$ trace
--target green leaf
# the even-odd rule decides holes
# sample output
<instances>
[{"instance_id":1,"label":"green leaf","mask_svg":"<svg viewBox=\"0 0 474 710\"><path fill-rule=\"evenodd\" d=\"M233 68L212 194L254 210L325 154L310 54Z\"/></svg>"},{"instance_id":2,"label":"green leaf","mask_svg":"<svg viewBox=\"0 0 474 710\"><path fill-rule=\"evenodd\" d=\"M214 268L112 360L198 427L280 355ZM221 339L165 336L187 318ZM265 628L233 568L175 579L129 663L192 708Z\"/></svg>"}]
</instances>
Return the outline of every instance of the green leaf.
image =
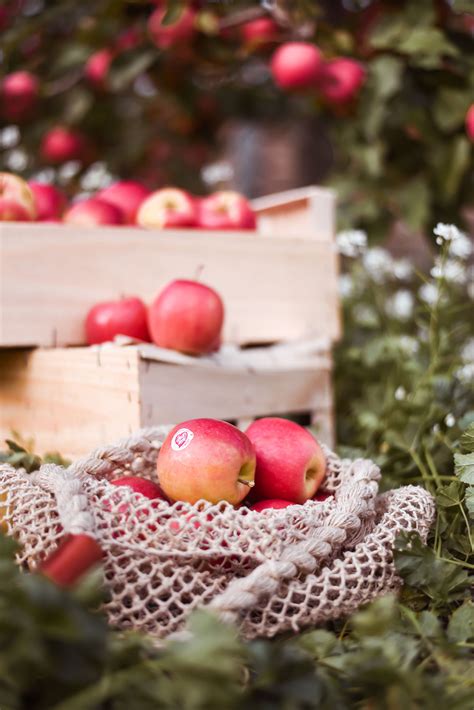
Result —
<instances>
[{"instance_id":1,"label":"green leaf","mask_svg":"<svg viewBox=\"0 0 474 710\"><path fill-rule=\"evenodd\" d=\"M461 482L453 480L449 485L439 489L436 495L436 502L443 507L450 507L462 504L464 496L463 486Z\"/></svg>"},{"instance_id":2,"label":"green leaf","mask_svg":"<svg viewBox=\"0 0 474 710\"><path fill-rule=\"evenodd\" d=\"M121 91L131 83L136 78L150 67L156 59L157 55L155 51L148 49L144 50L139 50L133 54L128 52L123 59L119 59L113 63L111 67L109 83L112 91L117 92Z\"/></svg>"},{"instance_id":3,"label":"green leaf","mask_svg":"<svg viewBox=\"0 0 474 710\"><path fill-rule=\"evenodd\" d=\"M172 24L178 21L184 9L184 5L183 0L167 0L166 8L166 12L161 23L165 26Z\"/></svg>"},{"instance_id":4,"label":"green leaf","mask_svg":"<svg viewBox=\"0 0 474 710\"><path fill-rule=\"evenodd\" d=\"M468 510L470 517L474 520L474 486L470 486L466 488L465 497L465 504Z\"/></svg>"},{"instance_id":5,"label":"green leaf","mask_svg":"<svg viewBox=\"0 0 474 710\"><path fill-rule=\"evenodd\" d=\"M474 453L474 424L473 422L466 430L462 435L460 439L460 444L463 452L470 453Z\"/></svg>"},{"instance_id":6,"label":"green leaf","mask_svg":"<svg viewBox=\"0 0 474 710\"><path fill-rule=\"evenodd\" d=\"M447 634L450 641L457 642L466 642L474 639L474 603L467 599L458 609L454 611L450 619L447 630Z\"/></svg>"},{"instance_id":7,"label":"green leaf","mask_svg":"<svg viewBox=\"0 0 474 710\"><path fill-rule=\"evenodd\" d=\"M436 98L433 108L433 116L439 127L444 131L452 131L464 125L466 113L472 100L471 93L467 90L460 90L447 87L441 87Z\"/></svg>"},{"instance_id":8,"label":"green leaf","mask_svg":"<svg viewBox=\"0 0 474 710\"><path fill-rule=\"evenodd\" d=\"M462 454L457 453L454 455L455 467L455 473L461 481L470 485L474 485L474 453Z\"/></svg>"}]
</instances>

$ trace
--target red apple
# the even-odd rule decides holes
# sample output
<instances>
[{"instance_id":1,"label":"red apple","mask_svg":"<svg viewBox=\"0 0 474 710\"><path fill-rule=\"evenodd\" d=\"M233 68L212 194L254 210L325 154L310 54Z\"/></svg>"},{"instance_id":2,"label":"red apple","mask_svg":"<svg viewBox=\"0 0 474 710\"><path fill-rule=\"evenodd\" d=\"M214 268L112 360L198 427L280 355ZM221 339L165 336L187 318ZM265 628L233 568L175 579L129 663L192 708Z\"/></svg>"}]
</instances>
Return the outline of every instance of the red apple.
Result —
<instances>
[{"instance_id":1,"label":"red apple","mask_svg":"<svg viewBox=\"0 0 474 710\"><path fill-rule=\"evenodd\" d=\"M84 69L84 75L91 85L98 89L102 90L106 88L108 75L111 64L116 55L116 52L110 48L104 48L93 53L86 62Z\"/></svg>"},{"instance_id":2,"label":"red apple","mask_svg":"<svg viewBox=\"0 0 474 710\"><path fill-rule=\"evenodd\" d=\"M87 150L87 142L84 136L76 130L61 126L56 126L48 131L43 137L40 148L41 156L46 163L59 164L73 160L83 159Z\"/></svg>"},{"instance_id":3,"label":"red apple","mask_svg":"<svg viewBox=\"0 0 474 710\"><path fill-rule=\"evenodd\" d=\"M276 41L279 32L279 28L275 21L268 17L261 17L247 22L241 26L240 30L242 38L246 45L252 48L268 44Z\"/></svg>"},{"instance_id":4,"label":"red apple","mask_svg":"<svg viewBox=\"0 0 474 710\"><path fill-rule=\"evenodd\" d=\"M29 185L36 199L37 211L37 221L59 221L66 205L66 197L55 185L41 183L33 181L29 181Z\"/></svg>"},{"instance_id":5,"label":"red apple","mask_svg":"<svg viewBox=\"0 0 474 710\"><path fill-rule=\"evenodd\" d=\"M313 44L305 42L289 42L280 46L273 55L271 62L271 71L275 82L280 88L287 89L305 89L315 86L321 72L323 62L320 50Z\"/></svg>"},{"instance_id":6,"label":"red apple","mask_svg":"<svg viewBox=\"0 0 474 710\"><path fill-rule=\"evenodd\" d=\"M13 174L4 172L0 172L0 221L32 221L36 219L37 211L35 196L29 186L24 180Z\"/></svg>"},{"instance_id":7,"label":"red apple","mask_svg":"<svg viewBox=\"0 0 474 710\"><path fill-rule=\"evenodd\" d=\"M87 227L99 225L119 225L123 224L123 214L120 209L109 203L96 198L90 198L74 203L65 213L63 219L64 223Z\"/></svg>"},{"instance_id":8,"label":"red apple","mask_svg":"<svg viewBox=\"0 0 474 710\"><path fill-rule=\"evenodd\" d=\"M165 188L153 192L141 205L138 211L136 220L139 225L144 227L163 228L194 227L197 222L197 209L195 201L193 197L183 190L175 188Z\"/></svg>"},{"instance_id":9,"label":"red apple","mask_svg":"<svg viewBox=\"0 0 474 710\"><path fill-rule=\"evenodd\" d=\"M343 105L353 100L358 94L365 80L366 76L365 70L361 64L354 60L346 58L336 58L324 64L323 70L319 82L319 89L323 97L330 103L338 105Z\"/></svg>"},{"instance_id":10,"label":"red apple","mask_svg":"<svg viewBox=\"0 0 474 710\"><path fill-rule=\"evenodd\" d=\"M250 509L259 512L269 509L283 509L294 504L293 502L279 499L269 499L260 501L251 506L250 505Z\"/></svg>"},{"instance_id":11,"label":"red apple","mask_svg":"<svg viewBox=\"0 0 474 710\"><path fill-rule=\"evenodd\" d=\"M185 280L175 280L168 285L158 296L149 308L148 321L152 341L159 346L195 355L207 353L215 350L222 327L224 318L224 305L218 293L211 288L195 281Z\"/></svg>"},{"instance_id":12,"label":"red apple","mask_svg":"<svg viewBox=\"0 0 474 710\"><path fill-rule=\"evenodd\" d=\"M474 104L472 104L468 110L466 116L466 122L465 120L466 128L466 132L471 142L474 142Z\"/></svg>"},{"instance_id":13,"label":"red apple","mask_svg":"<svg viewBox=\"0 0 474 710\"><path fill-rule=\"evenodd\" d=\"M39 84L38 80L34 75L27 71L18 71L7 75L4 79L1 85L1 106L3 115L10 121L20 121L28 117L35 106L37 102L39 93Z\"/></svg>"},{"instance_id":14,"label":"red apple","mask_svg":"<svg viewBox=\"0 0 474 710\"><path fill-rule=\"evenodd\" d=\"M117 486L126 486L136 493L138 493L149 499L155 499L159 498L165 500L165 499L160 489L157 484L150 480L135 476L125 476L118 479L112 480L110 484Z\"/></svg>"},{"instance_id":15,"label":"red apple","mask_svg":"<svg viewBox=\"0 0 474 710\"><path fill-rule=\"evenodd\" d=\"M237 192L229 191L219 191L199 200L198 205L198 223L201 228L226 230L231 229L256 229L256 220L255 215L249 203L245 197Z\"/></svg>"},{"instance_id":16,"label":"red apple","mask_svg":"<svg viewBox=\"0 0 474 710\"><path fill-rule=\"evenodd\" d=\"M320 491L319 491L313 496L312 500L319 502L323 502L324 501L331 496L331 494L326 492Z\"/></svg>"},{"instance_id":17,"label":"red apple","mask_svg":"<svg viewBox=\"0 0 474 710\"><path fill-rule=\"evenodd\" d=\"M179 500L195 503L202 499L215 503L223 500L236 505L244 499L253 483L255 470L255 452L247 436L234 426L222 421L211 419L194 419L179 424L170 432L159 453L157 465L158 478L160 486L169 499L175 501Z\"/></svg>"},{"instance_id":18,"label":"red apple","mask_svg":"<svg viewBox=\"0 0 474 710\"><path fill-rule=\"evenodd\" d=\"M280 499L302 504L314 495L324 477L326 469L326 460L320 445L309 431L292 421L280 418L270 418L258 419L250 425L246 433L254 445L257 456L257 467L255 477L255 487L252 495L252 499Z\"/></svg>"},{"instance_id":19,"label":"red apple","mask_svg":"<svg viewBox=\"0 0 474 710\"><path fill-rule=\"evenodd\" d=\"M167 49L176 44L189 42L195 34L195 28L196 14L195 10L186 5L180 13L178 18L170 24L163 24L163 20L167 12L167 7L158 7L150 16L148 22L148 30L152 40L157 47L161 49Z\"/></svg>"},{"instance_id":20,"label":"red apple","mask_svg":"<svg viewBox=\"0 0 474 710\"><path fill-rule=\"evenodd\" d=\"M138 297L130 297L119 300L98 303L89 310L85 322L86 340L89 345L102 343L113 340L116 335L122 335L148 342L150 340L147 322L147 310L145 305Z\"/></svg>"},{"instance_id":21,"label":"red apple","mask_svg":"<svg viewBox=\"0 0 474 710\"><path fill-rule=\"evenodd\" d=\"M122 211L125 223L130 224L134 224L138 210L143 201L150 195L150 191L140 183L135 181L119 181L97 193L96 197L103 201L113 205Z\"/></svg>"}]
</instances>

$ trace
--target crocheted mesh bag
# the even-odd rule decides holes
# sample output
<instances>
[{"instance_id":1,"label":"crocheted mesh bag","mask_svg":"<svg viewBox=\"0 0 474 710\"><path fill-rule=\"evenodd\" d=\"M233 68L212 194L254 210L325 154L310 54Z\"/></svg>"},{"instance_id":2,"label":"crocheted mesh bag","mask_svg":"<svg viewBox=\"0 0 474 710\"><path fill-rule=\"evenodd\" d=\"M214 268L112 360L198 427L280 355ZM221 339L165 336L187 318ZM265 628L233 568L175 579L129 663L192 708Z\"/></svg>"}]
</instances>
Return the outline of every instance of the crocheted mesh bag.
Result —
<instances>
[{"instance_id":1,"label":"crocheted mesh bag","mask_svg":"<svg viewBox=\"0 0 474 710\"><path fill-rule=\"evenodd\" d=\"M65 532L91 534L104 550L104 575L109 598L104 607L112 624L120 628L141 630L161 639L184 628L189 613L197 607L210 607L225 620L238 624L244 637L267 636L312 625L350 613L377 596L397 588L399 584L393 562L393 542L399 531L417 531L425 540L434 515L433 499L424 489L409 486L378 496L379 468L369 460L342 460L327 449L328 471L324 489L332 495L323 502L313 502L260 513L245 508L235 509L226 503L214 505L203 501L193 506L182 502L172 505L160 500L151 501L127 488L112 486L109 481L124 474L154 478L158 451L169 429L162 427L143 431L118 445L98 450L66 469L48 463L32 475L5 465L0 467L0 517L7 532L20 542L19 563L32 571L55 549Z\"/></svg>"}]
</instances>

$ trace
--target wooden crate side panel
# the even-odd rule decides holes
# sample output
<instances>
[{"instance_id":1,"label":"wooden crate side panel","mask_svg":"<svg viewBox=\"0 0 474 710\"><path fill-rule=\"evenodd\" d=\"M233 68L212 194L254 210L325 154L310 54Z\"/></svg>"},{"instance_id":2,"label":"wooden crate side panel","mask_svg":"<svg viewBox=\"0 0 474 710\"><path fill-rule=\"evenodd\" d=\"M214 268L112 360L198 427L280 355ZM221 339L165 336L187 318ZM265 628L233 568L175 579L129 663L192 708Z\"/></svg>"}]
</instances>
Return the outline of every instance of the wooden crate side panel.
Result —
<instances>
[{"instance_id":1,"label":"wooden crate side panel","mask_svg":"<svg viewBox=\"0 0 474 710\"><path fill-rule=\"evenodd\" d=\"M40 454L55 450L70 458L82 455L105 443L110 443L140 427L138 360L137 354L133 349L105 348L100 350L85 348L74 349L38 350L0 350L0 435L4 438L10 436L11 430L16 429L23 436L35 438L35 447Z\"/></svg>"},{"instance_id":2,"label":"wooden crate side panel","mask_svg":"<svg viewBox=\"0 0 474 710\"><path fill-rule=\"evenodd\" d=\"M332 242L334 238L335 224L335 196L333 192L326 189L313 187L294 190L285 193L259 198L252 202L257 214L258 229L264 236L275 237L308 238L324 242Z\"/></svg>"},{"instance_id":3,"label":"wooden crate side panel","mask_svg":"<svg viewBox=\"0 0 474 710\"><path fill-rule=\"evenodd\" d=\"M331 374L329 369L312 370L308 369L288 370L249 373L235 371L213 370L164 364L143 360L140 367L141 416L142 426L152 426L157 424L178 423L190 418L205 417L232 420L250 419L263 415L310 412L314 416L316 425L321 421L325 435L332 425L324 420L332 415L332 397Z\"/></svg>"},{"instance_id":4,"label":"wooden crate side panel","mask_svg":"<svg viewBox=\"0 0 474 710\"><path fill-rule=\"evenodd\" d=\"M150 232L136 229L104 227L85 230L65 225L17 225L0 227L0 248L2 252L0 317L3 346L28 345L52 346L83 344L83 321L88 309L99 301L135 294L149 302L166 283L175 278L199 278L222 293L226 308L225 339L235 343L267 342L304 337L311 334L337 338L340 332L337 289L337 258L332 244L307 240L275 239L270 242L261 235L183 231Z\"/></svg>"}]
</instances>

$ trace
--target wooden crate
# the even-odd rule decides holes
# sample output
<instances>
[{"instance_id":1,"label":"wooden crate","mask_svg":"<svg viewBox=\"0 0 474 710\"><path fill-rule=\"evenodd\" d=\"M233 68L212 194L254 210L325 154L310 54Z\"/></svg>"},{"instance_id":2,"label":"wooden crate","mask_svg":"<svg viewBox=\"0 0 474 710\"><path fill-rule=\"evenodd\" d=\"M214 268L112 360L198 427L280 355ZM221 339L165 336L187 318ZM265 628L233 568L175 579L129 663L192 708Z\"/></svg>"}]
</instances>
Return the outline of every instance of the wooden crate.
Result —
<instances>
[{"instance_id":1,"label":"wooden crate","mask_svg":"<svg viewBox=\"0 0 474 710\"><path fill-rule=\"evenodd\" d=\"M122 347L108 344L101 347L68 349L0 350L0 435L4 438L10 436L12 430L34 437L36 450L41 453L58 450L64 455L74 458L127 435L141 427L176 423L193 417L214 417L243 423L258 416L291 413L309 413L322 441L333 445L332 393L331 388L331 356L327 352L317 356L310 365L238 369L170 364L150 360L141 346Z\"/></svg>"},{"instance_id":2,"label":"wooden crate","mask_svg":"<svg viewBox=\"0 0 474 710\"><path fill-rule=\"evenodd\" d=\"M99 301L117 298L123 295L139 295L148 303L166 283L175 278L199 278L219 291L226 305L224 340L238 344L273 342L319 334L336 340L340 333L337 292L337 260L333 240L334 197L330 190L307 188L255 200L259 227L257 232L211 232L203 230L171 230L159 231L125 227L86 228L46 223L0 223L0 347L80 345L84 343L83 322L88 309Z\"/></svg>"}]
</instances>

